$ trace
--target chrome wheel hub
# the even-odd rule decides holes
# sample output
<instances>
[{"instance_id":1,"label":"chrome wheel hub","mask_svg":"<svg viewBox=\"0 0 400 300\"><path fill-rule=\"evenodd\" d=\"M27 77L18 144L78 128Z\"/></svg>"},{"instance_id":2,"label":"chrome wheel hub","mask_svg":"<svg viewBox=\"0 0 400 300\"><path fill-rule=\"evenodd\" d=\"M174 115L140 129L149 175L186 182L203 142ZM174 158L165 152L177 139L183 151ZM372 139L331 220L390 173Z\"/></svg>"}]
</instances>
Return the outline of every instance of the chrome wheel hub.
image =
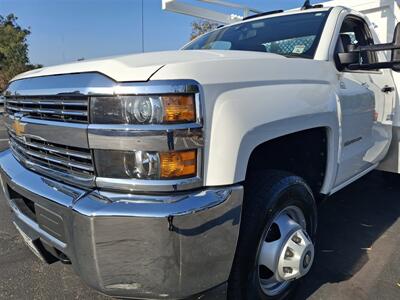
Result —
<instances>
[{"instance_id":1,"label":"chrome wheel hub","mask_svg":"<svg viewBox=\"0 0 400 300\"><path fill-rule=\"evenodd\" d=\"M302 277L308 273L312 265L314 258L314 246L306 231L306 223L304 215L298 207L289 207L277 214L270 227L266 229L260 247L258 259L259 275L260 286L265 294L272 296L279 294L284 290L291 281Z\"/></svg>"}]
</instances>

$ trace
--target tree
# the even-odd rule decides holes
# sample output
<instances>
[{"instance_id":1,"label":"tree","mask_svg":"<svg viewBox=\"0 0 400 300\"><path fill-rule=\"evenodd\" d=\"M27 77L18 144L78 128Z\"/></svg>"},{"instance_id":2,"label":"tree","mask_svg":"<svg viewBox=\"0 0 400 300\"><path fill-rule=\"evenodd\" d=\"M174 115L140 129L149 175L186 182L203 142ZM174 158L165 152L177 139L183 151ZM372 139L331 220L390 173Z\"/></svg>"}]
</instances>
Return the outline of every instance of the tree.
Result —
<instances>
[{"instance_id":1,"label":"tree","mask_svg":"<svg viewBox=\"0 0 400 300\"><path fill-rule=\"evenodd\" d=\"M211 31L215 29L219 26L219 24L204 20L199 20L192 22L192 31L190 40L191 39L192 40L201 35Z\"/></svg>"},{"instance_id":2,"label":"tree","mask_svg":"<svg viewBox=\"0 0 400 300\"><path fill-rule=\"evenodd\" d=\"M27 37L30 33L30 29L22 28L17 24L17 16L11 14L5 17L0 15L0 92L4 90L8 82L15 76L20 73L40 67L39 65L34 65L30 64L28 56L28 50Z\"/></svg>"}]
</instances>

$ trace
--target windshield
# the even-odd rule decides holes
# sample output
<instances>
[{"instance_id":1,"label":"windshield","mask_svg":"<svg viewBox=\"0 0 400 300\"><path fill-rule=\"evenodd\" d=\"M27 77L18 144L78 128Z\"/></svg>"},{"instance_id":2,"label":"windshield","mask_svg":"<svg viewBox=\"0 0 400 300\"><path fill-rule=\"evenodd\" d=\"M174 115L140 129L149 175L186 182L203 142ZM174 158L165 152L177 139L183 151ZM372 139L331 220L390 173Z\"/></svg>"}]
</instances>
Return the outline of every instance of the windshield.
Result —
<instances>
[{"instance_id":1,"label":"windshield","mask_svg":"<svg viewBox=\"0 0 400 300\"><path fill-rule=\"evenodd\" d=\"M253 51L273 53L291 57L296 57L313 58L319 42L321 34L329 12L325 11L314 13L303 13L269 18L242 23L235 25L224 27L204 35L195 40L182 49L185 50L200 50L204 49L211 50L232 50Z\"/></svg>"}]
</instances>

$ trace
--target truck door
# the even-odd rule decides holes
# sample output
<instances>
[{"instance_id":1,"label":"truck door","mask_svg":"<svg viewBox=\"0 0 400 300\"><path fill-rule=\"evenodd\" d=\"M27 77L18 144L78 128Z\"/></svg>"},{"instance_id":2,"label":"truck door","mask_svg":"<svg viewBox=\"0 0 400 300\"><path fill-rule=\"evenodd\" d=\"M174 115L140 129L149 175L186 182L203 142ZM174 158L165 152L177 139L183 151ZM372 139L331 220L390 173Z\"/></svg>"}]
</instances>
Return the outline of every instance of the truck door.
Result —
<instances>
[{"instance_id":1,"label":"truck door","mask_svg":"<svg viewBox=\"0 0 400 300\"><path fill-rule=\"evenodd\" d=\"M338 90L341 120L341 146L339 168L335 186L340 185L365 171L367 171L381 161L386 154L390 144L392 132L392 115L394 94L392 89L394 85L390 70L359 71L342 70L339 75L339 85ZM350 15L346 17L342 25L336 48L336 52L346 51L353 46L373 44L373 39L370 31L365 21L358 17ZM364 63L379 62L378 53L361 53L360 59Z\"/></svg>"}]
</instances>

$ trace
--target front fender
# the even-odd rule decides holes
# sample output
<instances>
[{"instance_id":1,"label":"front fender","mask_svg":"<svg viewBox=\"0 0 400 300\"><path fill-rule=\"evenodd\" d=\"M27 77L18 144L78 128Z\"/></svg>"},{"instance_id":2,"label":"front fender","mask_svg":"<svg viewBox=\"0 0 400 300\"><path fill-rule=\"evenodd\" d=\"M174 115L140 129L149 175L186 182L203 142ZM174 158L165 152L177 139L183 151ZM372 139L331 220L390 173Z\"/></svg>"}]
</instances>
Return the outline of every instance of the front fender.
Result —
<instances>
[{"instance_id":1,"label":"front fender","mask_svg":"<svg viewBox=\"0 0 400 300\"><path fill-rule=\"evenodd\" d=\"M211 124L209 144L206 163L205 182L207 186L227 185L243 181L246 175L247 166L251 153L258 145L275 138L312 128L323 127L327 129L328 145L328 157L327 174L323 190L328 190L333 182L336 173L337 151L339 142L338 99L332 87L328 82L316 80L310 81L299 80L290 82L267 82L260 86L239 88L222 93L216 100Z\"/></svg>"}]
</instances>

